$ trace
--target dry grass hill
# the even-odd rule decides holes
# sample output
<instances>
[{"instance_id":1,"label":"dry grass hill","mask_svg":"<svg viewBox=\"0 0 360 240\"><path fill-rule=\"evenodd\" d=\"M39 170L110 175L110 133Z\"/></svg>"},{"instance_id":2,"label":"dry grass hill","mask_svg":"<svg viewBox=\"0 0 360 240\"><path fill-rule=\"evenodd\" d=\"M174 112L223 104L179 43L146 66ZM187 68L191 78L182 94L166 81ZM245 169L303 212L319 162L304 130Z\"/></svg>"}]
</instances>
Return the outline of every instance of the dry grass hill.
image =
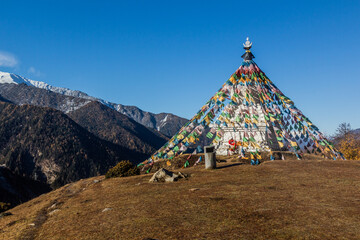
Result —
<instances>
[{"instance_id":1,"label":"dry grass hill","mask_svg":"<svg viewBox=\"0 0 360 240\"><path fill-rule=\"evenodd\" d=\"M143 175L125 178L105 179L101 176L82 180L67 185L52 192L40 196L8 211L13 215L0 218L0 239L172 239L360 239L360 161L334 161L319 159L317 160L291 160L266 162L258 166L236 163L221 163L217 170L205 170L200 166L183 169L180 171L191 174L190 178L173 183L149 183L150 175Z\"/></svg>"}]
</instances>

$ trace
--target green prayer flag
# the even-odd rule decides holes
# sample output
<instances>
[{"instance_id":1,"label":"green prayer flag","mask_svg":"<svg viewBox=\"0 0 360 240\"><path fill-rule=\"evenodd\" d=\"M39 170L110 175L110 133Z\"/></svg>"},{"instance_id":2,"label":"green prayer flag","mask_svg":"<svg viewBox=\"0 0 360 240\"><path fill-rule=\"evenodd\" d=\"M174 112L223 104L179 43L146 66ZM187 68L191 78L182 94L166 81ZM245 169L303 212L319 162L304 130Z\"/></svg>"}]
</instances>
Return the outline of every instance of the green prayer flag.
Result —
<instances>
[{"instance_id":1,"label":"green prayer flag","mask_svg":"<svg viewBox=\"0 0 360 240\"><path fill-rule=\"evenodd\" d=\"M189 161L186 161L184 165L185 168L189 166L190 165Z\"/></svg>"},{"instance_id":2,"label":"green prayer flag","mask_svg":"<svg viewBox=\"0 0 360 240\"><path fill-rule=\"evenodd\" d=\"M209 139L213 137L213 134L210 132L208 132L206 136L206 137L210 138Z\"/></svg>"}]
</instances>

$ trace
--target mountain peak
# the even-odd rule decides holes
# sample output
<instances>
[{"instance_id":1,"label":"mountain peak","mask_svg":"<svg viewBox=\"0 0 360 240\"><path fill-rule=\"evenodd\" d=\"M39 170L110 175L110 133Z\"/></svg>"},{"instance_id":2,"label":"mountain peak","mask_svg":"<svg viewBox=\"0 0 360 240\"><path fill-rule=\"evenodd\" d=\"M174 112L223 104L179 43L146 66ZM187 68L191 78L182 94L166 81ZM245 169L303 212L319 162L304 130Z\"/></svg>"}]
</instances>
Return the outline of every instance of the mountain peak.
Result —
<instances>
[{"instance_id":1,"label":"mountain peak","mask_svg":"<svg viewBox=\"0 0 360 240\"><path fill-rule=\"evenodd\" d=\"M12 73L4 72L0 71L0 83L6 83L19 84L24 83L28 85L31 80L25 78L18 75Z\"/></svg>"},{"instance_id":2,"label":"mountain peak","mask_svg":"<svg viewBox=\"0 0 360 240\"><path fill-rule=\"evenodd\" d=\"M67 88L59 87L55 87L47 83L41 81L37 81L26 78L13 73L3 72L0 71L0 84L5 83L14 84L18 84L25 83L26 85L33 86L39 88L48 90L53 92L58 93L69 96L84 98L85 99L96 100L96 98L88 95L87 94L77 90L72 90Z\"/></svg>"}]
</instances>

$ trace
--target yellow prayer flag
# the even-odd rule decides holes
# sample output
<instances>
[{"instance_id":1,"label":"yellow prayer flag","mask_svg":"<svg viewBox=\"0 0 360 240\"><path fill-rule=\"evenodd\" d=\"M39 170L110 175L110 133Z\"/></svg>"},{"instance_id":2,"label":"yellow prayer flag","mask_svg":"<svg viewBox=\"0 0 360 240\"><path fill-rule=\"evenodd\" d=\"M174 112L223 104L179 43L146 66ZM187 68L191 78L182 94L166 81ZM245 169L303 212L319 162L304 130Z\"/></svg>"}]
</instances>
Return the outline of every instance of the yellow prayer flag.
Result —
<instances>
[{"instance_id":1,"label":"yellow prayer flag","mask_svg":"<svg viewBox=\"0 0 360 240\"><path fill-rule=\"evenodd\" d=\"M236 83L236 79L232 76L232 78L231 76L229 80L234 84Z\"/></svg>"},{"instance_id":2,"label":"yellow prayer flag","mask_svg":"<svg viewBox=\"0 0 360 240\"><path fill-rule=\"evenodd\" d=\"M185 137L181 134L177 136L177 140L178 138L180 140L184 138Z\"/></svg>"}]
</instances>

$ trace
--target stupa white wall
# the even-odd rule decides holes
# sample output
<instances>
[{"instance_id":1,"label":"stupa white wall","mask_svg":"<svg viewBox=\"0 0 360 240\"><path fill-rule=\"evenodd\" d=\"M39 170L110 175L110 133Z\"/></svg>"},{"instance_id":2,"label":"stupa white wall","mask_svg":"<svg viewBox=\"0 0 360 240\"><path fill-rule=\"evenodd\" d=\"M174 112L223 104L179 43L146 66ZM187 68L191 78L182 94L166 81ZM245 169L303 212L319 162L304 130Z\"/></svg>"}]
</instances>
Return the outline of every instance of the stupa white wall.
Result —
<instances>
[{"instance_id":1,"label":"stupa white wall","mask_svg":"<svg viewBox=\"0 0 360 240\"><path fill-rule=\"evenodd\" d=\"M234 153L233 151L229 151L230 147L234 147L229 144L229 142L232 139L236 141L243 141L244 136L250 137L253 136L261 151L269 151L271 148L267 140L266 126L266 122L263 109L259 103L258 99L254 98L255 103L249 106L245 106L242 104L234 107L232 117L229 119L231 123L226 126L220 125L221 130L219 131L223 132L223 136L217 144L215 144L216 154L219 155L226 155ZM244 121L240 122L236 122L236 116L244 116L244 111L248 111L251 117L254 114L258 115L257 124L257 128L254 128L252 123L248 128L244 128ZM250 90L251 92L254 90L246 86L242 86L240 90L231 89L231 96L236 90L239 95L245 96L246 92ZM255 147L251 145L249 140L249 147L244 147L247 152L257 151ZM242 147L237 147L239 153Z\"/></svg>"}]
</instances>

